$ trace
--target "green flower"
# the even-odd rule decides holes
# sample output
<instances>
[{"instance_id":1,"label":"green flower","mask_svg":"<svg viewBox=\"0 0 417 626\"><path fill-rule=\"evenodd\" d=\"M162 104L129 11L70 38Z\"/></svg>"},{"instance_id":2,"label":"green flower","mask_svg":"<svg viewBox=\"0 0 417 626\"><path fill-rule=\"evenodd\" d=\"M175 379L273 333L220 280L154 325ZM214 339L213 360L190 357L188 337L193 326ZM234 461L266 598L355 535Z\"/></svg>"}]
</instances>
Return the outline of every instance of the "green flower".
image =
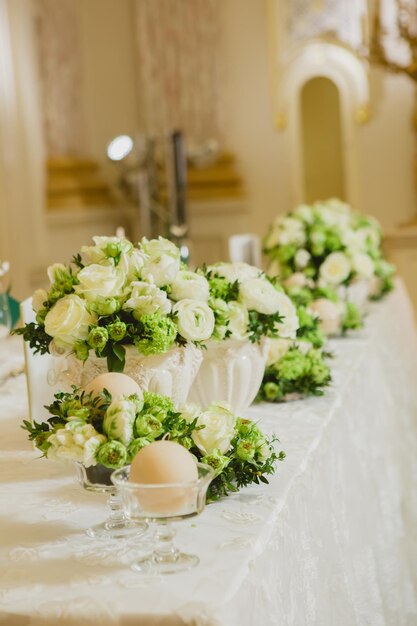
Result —
<instances>
[{"instance_id":1,"label":"green flower","mask_svg":"<svg viewBox=\"0 0 417 626\"><path fill-rule=\"evenodd\" d=\"M214 477L216 477L222 473L224 469L228 466L231 461L229 457L222 455L219 450L215 450L210 454L206 455L201 458L201 462L208 465L213 468L214 472Z\"/></svg>"},{"instance_id":2,"label":"green flower","mask_svg":"<svg viewBox=\"0 0 417 626\"><path fill-rule=\"evenodd\" d=\"M280 388L276 383L272 382L269 382L264 385L264 393L267 400L273 401L275 400L282 395Z\"/></svg>"},{"instance_id":3,"label":"green flower","mask_svg":"<svg viewBox=\"0 0 417 626\"><path fill-rule=\"evenodd\" d=\"M109 441L102 444L98 449L96 455L96 459L98 463L107 467L117 469L124 466L126 464L128 455L126 446L117 441Z\"/></svg>"},{"instance_id":4,"label":"green flower","mask_svg":"<svg viewBox=\"0 0 417 626\"><path fill-rule=\"evenodd\" d=\"M106 328L100 327L96 327L91 329L88 336L87 341L90 347L99 352L101 352L105 347L107 343L108 339L108 332Z\"/></svg>"},{"instance_id":5,"label":"green flower","mask_svg":"<svg viewBox=\"0 0 417 626\"><path fill-rule=\"evenodd\" d=\"M134 340L135 345L140 353L145 355L154 354L158 354L167 352L174 342L177 334L177 329L172 319L163 316L159 313L143 315L138 322L138 333Z\"/></svg>"},{"instance_id":6,"label":"green flower","mask_svg":"<svg viewBox=\"0 0 417 626\"><path fill-rule=\"evenodd\" d=\"M147 437L153 440L164 433L164 428L162 424L159 419L150 414L146 413L137 417L135 423L135 427L136 433L138 437Z\"/></svg>"},{"instance_id":7,"label":"green flower","mask_svg":"<svg viewBox=\"0 0 417 626\"><path fill-rule=\"evenodd\" d=\"M325 383L329 380L330 376L330 370L326 363L321 360L315 360L312 365L311 369L310 374L314 381L317 385L321 385Z\"/></svg>"},{"instance_id":8,"label":"green flower","mask_svg":"<svg viewBox=\"0 0 417 626\"><path fill-rule=\"evenodd\" d=\"M255 445L254 445L253 441L249 440L242 440L238 442L236 448L235 453L238 458L243 461L248 461L253 459L255 455L256 449Z\"/></svg>"},{"instance_id":9,"label":"green flower","mask_svg":"<svg viewBox=\"0 0 417 626\"><path fill-rule=\"evenodd\" d=\"M126 335L127 329L125 322L120 321L107 325L107 329L110 339L117 342L123 340Z\"/></svg>"},{"instance_id":10,"label":"green flower","mask_svg":"<svg viewBox=\"0 0 417 626\"><path fill-rule=\"evenodd\" d=\"M153 392L145 391L143 395L144 397L144 404L147 411L155 415L157 409L162 409L166 413L174 411L174 406L173 402L170 398ZM155 414L153 410L153 409L155 409Z\"/></svg>"},{"instance_id":11,"label":"green flower","mask_svg":"<svg viewBox=\"0 0 417 626\"><path fill-rule=\"evenodd\" d=\"M140 437L133 440L132 440L127 449L128 455L128 460L131 462L138 452L144 447L152 442L152 440L145 437Z\"/></svg>"},{"instance_id":12,"label":"green flower","mask_svg":"<svg viewBox=\"0 0 417 626\"><path fill-rule=\"evenodd\" d=\"M301 377L307 373L309 369L308 359L297 349L290 349L278 363L277 368L280 377L287 380L295 380Z\"/></svg>"},{"instance_id":13,"label":"green flower","mask_svg":"<svg viewBox=\"0 0 417 626\"><path fill-rule=\"evenodd\" d=\"M90 304L90 309L96 313L100 316L108 316L113 314L120 310L120 302L115 298L97 298L94 302Z\"/></svg>"},{"instance_id":14,"label":"green flower","mask_svg":"<svg viewBox=\"0 0 417 626\"><path fill-rule=\"evenodd\" d=\"M348 301L346 304L346 308L345 313L342 324L344 330L353 330L358 329L362 327L362 320L360 312L357 306L352 302Z\"/></svg>"},{"instance_id":15,"label":"green flower","mask_svg":"<svg viewBox=\"0 0 417 626\"><path fill-rule=\"evenodd\" d=\"M76 342L73 349L75 354L76 358L82 361L86 361L88 359L89 353L89 345L86 343L81 341L77 341L79 342Z\"/></svg>"}]
</instances>

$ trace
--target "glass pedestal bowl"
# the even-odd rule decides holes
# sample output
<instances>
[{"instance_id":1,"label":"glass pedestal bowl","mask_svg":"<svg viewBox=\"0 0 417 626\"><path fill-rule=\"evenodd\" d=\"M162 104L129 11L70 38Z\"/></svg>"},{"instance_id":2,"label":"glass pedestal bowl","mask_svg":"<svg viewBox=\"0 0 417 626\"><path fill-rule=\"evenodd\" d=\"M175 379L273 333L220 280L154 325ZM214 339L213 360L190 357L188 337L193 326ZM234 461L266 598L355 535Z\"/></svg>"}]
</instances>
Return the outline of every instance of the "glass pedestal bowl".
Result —
<instances>
[{"instance_id":1,"label":"glass pedestal bowl","mask_svg":"<svg viewBox=\"0 0 417 626\"><path fill-rule=\"evenodd\" d=\"M215 473L210 466L197 462L198 474L198 479L190 482L166 484L142 484L129 481L130 466L115 471L112 475L112 481L117 487L122 503L124 513L129 520L154 522L157 526L154 537L155 541L155 548L152 554L138 560L131 566L134 571L148 575L171 574L191 569L199 564L199 557L193 554L183 553L174 546L175 531L171 523L193 517L201 513L205 507L207 490Z\"/></svg>"},{"instance_id":2,"label":"glass pedestal bowl","mask_svg":"<svg viewBox=\"0 0 417 626\"><path fill-rule=\"evenodd\" d=\"M139 522L127 518L124 513L119 496L117 492L117 487L111 482L111 475L114 470L101 465L92 466L88 468L84 467L81 463L75 463L78 481L84 489L91 492L108 494L108 502L111 512L108 518L104 521L87 529L86 531L87 535L93 538L121 538L142 534L148 529L148 525L143 521Z\"/></svg>"}]
</instances>

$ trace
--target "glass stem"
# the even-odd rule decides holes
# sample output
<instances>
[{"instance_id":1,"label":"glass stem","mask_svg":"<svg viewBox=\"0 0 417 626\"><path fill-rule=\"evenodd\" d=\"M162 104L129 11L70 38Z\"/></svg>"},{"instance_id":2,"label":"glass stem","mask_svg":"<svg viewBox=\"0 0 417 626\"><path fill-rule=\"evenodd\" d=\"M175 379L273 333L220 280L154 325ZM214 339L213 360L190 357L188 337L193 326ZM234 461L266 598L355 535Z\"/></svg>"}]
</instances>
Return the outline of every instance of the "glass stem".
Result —
<instances>
[{"instance_id":1,"label":"glass stem","mask_svg":"<svg viewBox=\"0 0 417 626\"><path fill-rule=\"evenodd\" d=\"M180 551L172 544L175 537L175 532L171 524L164 522L159 522L155 534L155 539L156 547L154 551L154 558L157 563L175 562L177 559Z\"/></svg>"},{"instance_id":2,"label":"glass stem","mask_svg":"<svg viewBox=\"0 0 417 626\"><path fill-rule=\"evenodd\" d=\"M110 508L111 512L105 523L107 529L109 530L117 528L123 526L125 522L125 518L122 507L120 499L116 491L110 495L107 502Z\"/></svg>"}]
</instances>

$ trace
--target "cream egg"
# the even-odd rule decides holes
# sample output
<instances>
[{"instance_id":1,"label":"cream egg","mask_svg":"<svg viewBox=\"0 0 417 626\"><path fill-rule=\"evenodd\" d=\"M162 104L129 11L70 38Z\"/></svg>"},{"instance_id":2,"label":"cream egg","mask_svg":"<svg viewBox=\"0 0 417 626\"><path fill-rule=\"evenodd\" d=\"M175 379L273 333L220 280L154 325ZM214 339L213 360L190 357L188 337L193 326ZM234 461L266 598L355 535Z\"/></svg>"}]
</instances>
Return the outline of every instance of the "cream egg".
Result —
<instances>
[{"instance_id":1,"label":"cream egg","mask_svg":"<svg viewBox=\"0 0 417 626\"><path fill-rule=\"evenodd\" d=\"M110 372L101 374L88 383L84 388L85 393L92 393L94 397L98 395L105 389L111 394L113 399L115 399L121 396L128 396L134 394L136 394L142 397L142 391L138 384L133 379L123 373Z\"/></svg>"},{"instance_id":2,"label":"cream egg","mask_svg":"<svg viewBox=\"0 0 417 626\"><path fill-rule=\"evenodd\" d=\"M166 440L151 443L140 450L132 461L129 478L129 482L138 485L134 492L138 501L140 508L146 513L157 516L169 516L182 515L192 512L196 507L198 471L195 459L189 451L178 443ZM180 487L181 483L190 483Z\"/></svg>"}]
</instances>

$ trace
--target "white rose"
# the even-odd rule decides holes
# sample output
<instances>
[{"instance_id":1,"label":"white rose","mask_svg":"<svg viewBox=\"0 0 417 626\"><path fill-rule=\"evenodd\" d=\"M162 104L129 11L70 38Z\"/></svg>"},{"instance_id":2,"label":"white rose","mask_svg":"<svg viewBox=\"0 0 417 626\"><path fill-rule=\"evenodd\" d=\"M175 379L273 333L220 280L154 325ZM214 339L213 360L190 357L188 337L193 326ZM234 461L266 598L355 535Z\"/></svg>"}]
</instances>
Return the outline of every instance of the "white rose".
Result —
<instances>
[{"instance_id":1,"label":"white rose","mask_svg":"<svg viewBox=\"0 0 417 626\"><path fill-rule=\"evenodd\" d=\"M66 266L60 263L55 263L47 268L47 274L51 284L55 282L55 281L63 271L65 274L67 270Z\"/></svg>"},{"instance_id":2,"label":"white rose","mask_svg":"<svg viewBox=\"0 0 417 626\"><path fill-rule=\"evenodd\" d=\"M186 403L177 407L178 412L181 414L181 418L185 419L189 423L195 420L201 413L201 408L198 406L190 403Z\"/></svg>"},{"instance_id":3,"label":"white rose","mask_svg":"<svg viewBox=\"0 0 417 626\"><path fill-rule=\"evenodd\" d=\"M133 310L133 316L137 319L146 314L153 314L157 312L164 314L168 314L171 310L171 304L166 292L160 289L156 285L141 281L136 281L131 284L132 290L130 297L123 305L124 310Z\"/></svg>"},{"instance_id":4,"label":"white rose","mask_svg":"<svg viewBox=\"0 0 417 626\"><path fill-rule=\"evenodd\" d=\"M342 252L333 252L326 258L320 268L320 277L324 280L326 284L333 285L337 285L343 282L349 275L351 271L351 264L347 256Z\"/></svg>"},{"instance_id":5,"label":"white rose","mask_svg":"<svg viewBox=\"0 0 417 626\"><path fill-rule=\"evenodd\" d=\"M189 341L203 341L209 339L213 333L215 322L214 314L210 307L205 303L200 301L189 299L183 299L175 304L172 311L177 314L177 324L179 334L185 339Z\"/></svg>"},{"instance_id":6,"label":"white rose","mask_svg":"<svg viewBox=\"0 0 417 626\"><path fill-rule=\"evenodd\" d=\"M359 230L355 231L350 228L344 230L341 234L341 240L344 246L351 252L363 252L366 248L366 234L363 230Z\"/></svg>"},{"instance_id":7,"label":"white rose","mask_svg":"<svg viewBox=\"0 0 417 626\"><path fill-rule=\"evenodd\" d=\"M299 327L299 322L296 307L288 296L284 293L278 292L278 308L279 314L283 316L283 321L275 323L275 327L278 331L281 338L296 338L296 332Z\"/></svg>"},{"instance_id":8,"label":"white rose","mask_svg":"<svg viewBox=\"0 0 417 626\"><path fill-rule=\"evenodd\" d=\"M251 278L242 283L240 289L240 298L248 310L253 310L265 314L273 314L278 311L281 300L281 295L269 281L265 278Z\"/></svg>"},{"instance_id":9,"label":"white rose","mask_svg":"<svg viewBox=\"0 0 417 626\"><path fill-rule=\"evenodd\" d=\"M233 263L218 263L207 268L227 280L231 283L233 283L237 280L242 282L248 279L258 277L263 271L256 267L243 262L237 262Z\"/></svg>"},{"instance_id":10,"label":"white rose","mask_svg":"<svg viewBox=\"0 0 417 626\"><path fill-rule=\"evenodd\" d=\"M310 253L307 250L303 249L299 249L296 254L295 257L295 265L299 268L303 269L307 266L311 257Z\"/></svg>"},{"instance_id":11,"label":"white rose","mask_svg":"<svg viewBox=\"0 0 417 626\"><path fill-rule=\"evenodd\" d=\"M127 266L126 269L127 280L130 282L136 280L140 278L141 271L144 265L144 254L139 250L135 248L131 252L131 253L126 255Z\"/></svg>"},{"instance_id":12,"label":"white rose","mask_svg":"<svg viewBox=\"0 0 417 626\"><path fill-rule=\"evenodd\" d=\"M105 236L95 236L93 239L95 246L83 246L81 249L81 255L82 261L85 265L94 264L100 264L108 261L108 259L113 257L108 255L106 248L111 244L116 244L119 248L121 253L124 254L128 253L132 248L132 243L125 238L114 236L109 237Z\"/></svg>"},{"instance_id":13,"label":"white rose","mask_svg":"<svg viewBox=\"0 0 417 626\"><path fill-rule=\"evenodd\" d=\"M229 449L235 433L236 416L231 412L229 404L219 403L210 405L198 418L197 425L205 427L200 430L193 432L192 437L197 446L203 454L210 454L218 449L221 454L225 454Z\"/></svg>"},{"instance_id":14,"label":"white rose","mask_svg":"<svg viewBox=\"0 0 417 626\"><path fill-rule=\"evenodd\" d=\"M106 437L98 433L91 424L86 424L81 420L75 420L66 424L64 428L56 430L56 433L48 437L48 442L52 446L48 448L47 457L55 460L66 461L77 461L88 467L95 464L95 454L99 446L106 441Z\"/></svg>"},{"instance_id":15,"label":"white rose","mask_svg":"<svg viewBox=\"0 0 417 626\"><path fill-rule=\"evenodd\" d=\"M121 269L112 265L105 265L93 264L85 267L76 275L80 283L73 288L78 295L82 295L87 301L92 302L101 297L104 298L121 296L121 291L125 280L125 276Z\"/></svg>"},{"instance_id":16,"label":"white rose","mask_svg":"<svg viewBox=\"0 0 417 626\"><path fill-rule=\"evenodd\" d=\"M286 288L295 287L302 287L307 286L309 285L309 281L307 277L301 272L296 272L287 278L284 282L284 284Z\"/></svg>"},{"instance_id":17,"label":"white rose","mask_svg":"<svg viewBox=\"0 0 417 626\"><path fill-rule=\"evenodd\" d=\"M310 303L309 309L320 318L320 327L327 336L340 334L341 330L344 312L344 306L342 302L334 302L324 298L320 298Z\"/></svg>"},{"instance_id":18,"label":"white rose","mask_svg":"<svg viewBox=\"0 0 417 626\"><path fill-rule=\"evenodd\" d=\"M312 208L308 205L302 204L297 206L293 213L297 217L307 224L312 224L314 220L314 214Z\"/></svg>"},{"instance_id":19,"label":"white rose","mask_svg":"<svg viewBox=\"0 0 417 626\"><path fill-rule=\"evenodd\" d=\"M205 277L191 271L183 270L177 273L177 275L171 286L171 298L176 301L184 299L192 299L207 302L210 294L209 284Z\"/></svg>"},{"instance_id":20,"label":"white rose","mask_svg":"<svg viewBox=\"0 0 417 626\"><path fill-rule=\"evenodd\" d=\"M306 236L304 224L300 220L293 217L286 217L282 219L280 227L280 231L277 236L278 240L278 244L282 245L293 244L300 246L304 244L306 240Z\"/></svg>"},{"instance_id":21,"label":"white rose","mask_svg":"<svg viewBox=\"0 0 417 626\"><path fill-rule=\"evenodd\" d=\"M35 312L37 312L41 309L43 308L43 304L48 300L48 295L45 289L39 289L34 292L34 293L32 297L32 307Z\"/></svg>"},{"instance_id":22,"label":"white rose","mask_svg":"<svg viewBox=\"0 0 417 626\"><path fill-rule=\"evenodd\" d=\"M180 250L173 243L166 239L160 237L157 239L149 240L143 238L141 246L145 255L144 260L144 266L141 272L141 277L145 280L152 282L159 287L171 284L174 280L180 269Z\"/></svg>"},{"instance_id":23,"label":"white rose","mask_svg":"<svg viewBox=\"0 0 417 626\"><path fill-rule=\"evenodd\" d=\"M111 403L106 412L103 422L103 429L110 439L117 440L126 445L130 442L133 437L133 427L136 416L136 407L135 403L126 399L118 399Z\"/></svg>"},{"instance_id":24,"label":"white rose","mask_svg":"<svg viewBox=\"0 0 417 626\"><path fill-rule=\"evenodd\" d=\"M52 337L57 345L72 347L78 340L86 340L89 332L89 326L95 324L97 320L96 316L88 312L85 301L76 295L70 294L57 301L47 314L45 318L45 332Z\"/></svg>"},{"instance_id":25,"label":"white rose","mask_svg":"<svg viewBox=\"0 0 417 626\"><path fill-rule=\"evenodd\" d=\"M352 262L353 268L359 278L370 279L374 274L374 263L370 256L365 253L357 253L352 256Z\"/></svg>"},{"instance_id":26,"label":"white rose","mask_svg":"<svg viewBox=\"0 0 417 626\"><path fill-rule=\"evenodd\" d=\"M291 346L293 342L288 339L282 339L268 338L266 339L268 351L267 356L267 366L271 365L277 362L287 353Z\"/></svg>"},{"instance_id":27,"label":"white rose","mask_svg":"<svg viewBox=\"0 0 417 626\"><path fill-rule=\"evenodd\" d=\"M227 315L229 323L227 327L231 334L230 336L235 339L241 340L247 337L249 321L249 317L247 307L238 302L232 301L228 303L228 311Z\"/></svg>"}]
</instances>

